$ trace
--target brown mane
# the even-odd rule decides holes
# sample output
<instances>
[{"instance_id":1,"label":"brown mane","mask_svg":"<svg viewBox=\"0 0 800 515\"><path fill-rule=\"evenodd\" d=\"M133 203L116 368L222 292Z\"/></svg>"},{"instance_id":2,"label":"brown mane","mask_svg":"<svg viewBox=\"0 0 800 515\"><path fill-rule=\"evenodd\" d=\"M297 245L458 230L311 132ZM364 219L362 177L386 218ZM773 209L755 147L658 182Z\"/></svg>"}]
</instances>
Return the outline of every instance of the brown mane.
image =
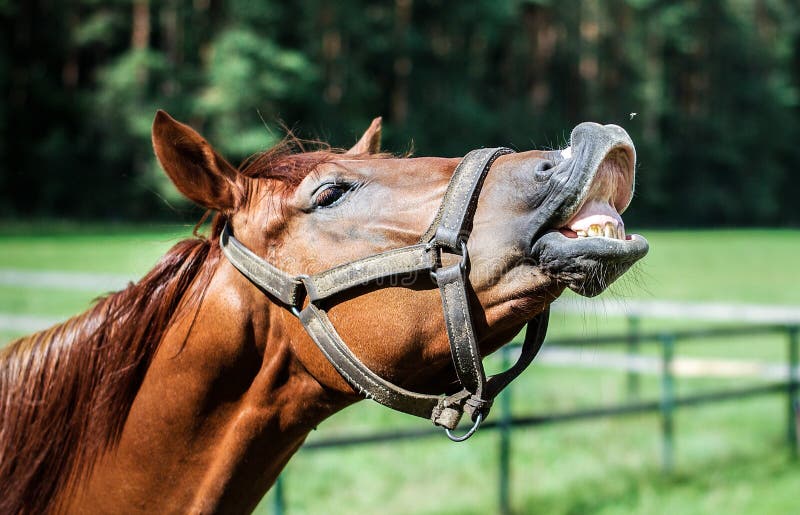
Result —
<instances>
[{"instance_id":1,"label":"brown mane","mask_svg":"<svg viewBox=\"0 0 800 515\"><path fill-rule=\"evenodd\" d=\"M289 191L296 186L311 172L321 164L342 157L346 150L333 148L323 142L302 140L290 135L283 141L266 151L255 154L243 162L238 171L243 175L252 178L274 179L289 186ZM345 157L358 160L373 159L382 159L396 157L390 153L375 152L375 153L353 154ZM410 152L401 156L409 158Z\"/></svg>"},{"instance_id":2,"label":"brown mane","mask_svg":"<svg viewBox=\"0 0 800 515\"><path fill-rule=\"evenodd\" d=\"M43 513L59 493L90 471L94 461L118 439L133 401L159 343L180 305L189 308L198 304L219 256L217 238L223 221L217 216L209 239L198 237L178 242L141 281L101 299L88 311L52 328L15 341L0 352L0 480L4 493L0 500L0 513ZM184 298L196 280L189 297Z\"/></svg>"},{"instance_id":3,"label":"brown mane","mask_svg":"<svg viewBox=\"0 0 800 515\"><path fill-rule=\"evenodd\" d=\"M303 141L293 138L287 138L277 145L263 152L255 154L243 162L238 171L243 175L252 178L274 179L291 186L297 186L310 171L320 164L335 158L341 151L335 150L320 142L305 142L314 146L314 151L307 152Z\"/></svg>"}]
</instances>

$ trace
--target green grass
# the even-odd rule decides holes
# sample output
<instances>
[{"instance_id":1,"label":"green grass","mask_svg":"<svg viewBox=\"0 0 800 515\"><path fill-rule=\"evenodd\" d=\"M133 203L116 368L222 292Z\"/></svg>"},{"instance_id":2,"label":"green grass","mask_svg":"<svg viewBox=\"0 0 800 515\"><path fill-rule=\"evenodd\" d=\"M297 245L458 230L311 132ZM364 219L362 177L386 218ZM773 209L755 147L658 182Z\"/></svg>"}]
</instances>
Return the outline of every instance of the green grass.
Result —
<instances>
[{"instance_id":1,"label":"green grass","mask_svg":"<svg viewBox=\"0 0 800 515\"><path fill-rule=\"evenodd\" d=\"M88 291L76 291L57 289L49 290L40 288L32 289L16 286L0 286L0 312L15 314L29 314L42 315L54 318L66 318L75 313L82 308L89 306L99 293Z\"/></svg>"},{"instance_id":2,"label":"green grass","mask_svg":"<svg viewBox=\"0 0 800 515\"><path fill-rule=\"evenodd\" d=\"M800 478L800 466L789 458L784 433L785 399L777 397L768 397L679 410L676 419L676 466L674 475L664 475L660 469L660 418L656 415L637 415L515 430L512 446L512 506L521 513L788 513L796 501L796 486ZM491 513L496 511L498 434L489 432L480 433L467 444L458 445L448 442L443 435L419 441L330 450L302 450L283 472L287 499L291 513L454 513ZM514 385L514 412L541 413L622 402L625 398L623 375L596 371L578 372L541 366ZM358 431L367 432L376 428L418 427L422 422L388 412L376 405L362 402L323 423L310 440ZM681 395L720 386L703 381L680 381ZM644 378L643 395L651 399L659 387L655 378ZM259 512L268 513L273 494L268 494Z\"/></svg>"},{"instance_id":3,"label":"green grass","mask_svg":"<svg viewBox=\"0 0 800 515\"><path fill-rule=\"evenodd\" d=\"M800 305L800 290L797 286L797 267L800 250L800 230L724 230L720 231L643 231L652 245L650 253L638 267L641 272L634 287L628 288L635 297L641 297L638 287L650 292L654 298L664 299Z\"/></svg>"},{"instance_id":4,"label":"green grass","mask_svg":"<svg viewBox=\"0 0 800 515\"><path fill-rule=\"evenodd\" d=\"M785 400L781 395L678 410L676 421L676 471L667 477L660 472L659 415L648 414L514 430L512 449L512 505L519 513L788 513L796 511L800 466L787 456ZM331 450L301 450L284 472L289 513L495 513L498 435L487 431L460 445L448 443L443 435L423 440ZM651 254L605 295L623 298L800 305L796 268L800 249L800 231L644 231L651 244ZM146 272L173 243L192 232L187 226L130 226L22 225L0 226L0 268L118 274L134 279ZM522 376L513 386L514 413L548 413L625 402L625 373L550 367L539 364ZM0 286L0 313L63 317L84 310L101 291ZM349 408L322 423L310 440L379 430L426 427L426 423L367 402ZM785 358L785 336L678 342L676 354L779 361ZM557 314L552 315L550 337L589 336L625 332L627 321L614 316ZM678 379L676 385L679 395L758 383L742 379ZM709 326L701 321L643 320L642 331ZM657 399L661 385L657 377L642 376L642 398ZM257 512L269 514L273 493L269 493ZM659 354L657 346L643 346L642 353ZM0 342L20 335L0 331ZM588 358L605 347L585 347Z\"/></svg>"},{"instance_id":5,"label":"green grass","mask_svg":"<svg viewBox=\"0 0 800 515\"><path fill-rule=\"evenodd\" d=\"M179 240L191 235L192 227L176 226L82 225L63 223L59 224L0 225L0 269L16 269L28 271L59 271L118 275L135 280L149 270L166 251ZM0 286L0 312L21 315L34 315L57 319L64 319L88 308L93 300L108 291L97 290L10 286ZM0 330L0 343L22 335L19 331Z\"/></svg>"},{"instance_id":6,"label":"green grass","mask_svg":"<svg viewBox=\"0 0 800 515\"><path fill-rule=\"evenodd\" d=\"M102 226L74 227L69 226L38 229L32 227L30 233L22 234L19 227L0 228L0 268L14 268L26 270L54 270L121 274L137 277L146 272L167 249L182 238L191 235L191 227L167 226L144 227L136 226Z\"/></svg>"}]
</instances>

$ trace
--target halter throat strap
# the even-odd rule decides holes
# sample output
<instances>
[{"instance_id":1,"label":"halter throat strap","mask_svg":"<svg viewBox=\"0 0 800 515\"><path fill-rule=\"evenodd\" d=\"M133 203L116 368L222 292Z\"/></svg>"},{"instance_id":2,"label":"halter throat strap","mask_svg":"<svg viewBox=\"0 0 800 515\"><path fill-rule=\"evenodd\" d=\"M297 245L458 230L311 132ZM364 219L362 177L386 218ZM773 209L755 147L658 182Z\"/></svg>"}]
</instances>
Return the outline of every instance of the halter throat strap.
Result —
<instances>
[{"instance_id":1,"label":"halter throat strap","mask_svg":"<svg viewBox=\"0 0 800 515\"><path fill-rule=\"evenodd\" d=\"M251 251L234 237L229 225L225 226L220 237L222 251L229 261L257 287L280 302L298 317L308 334L325 356L355 391L393 409L431 420L434 424L445 427L451 440L462 441L471 436L488 413L494 398L529 365L542 345L546 331L549 312L545 311L529 323L519 359L508 371L486 378L471 317L468 289L469 258L467 244L481 188L492 163L500 156L513 152L506 147L472 150L464 157L455 170L433 223L418 244L387 251L341 265L313 275L292 276L272 265ZM369 284L385 277L415 275L428 272L439 288L454 367L462 389L454 394L444 396L412 392L381 378L356 357L339 335L320 302L349 289ZM457 425L464 412L474 421L473 428L462 438L450 433ZM458 263L442 266L442 252L460 255Z\"/></svg>"}]
</instances>

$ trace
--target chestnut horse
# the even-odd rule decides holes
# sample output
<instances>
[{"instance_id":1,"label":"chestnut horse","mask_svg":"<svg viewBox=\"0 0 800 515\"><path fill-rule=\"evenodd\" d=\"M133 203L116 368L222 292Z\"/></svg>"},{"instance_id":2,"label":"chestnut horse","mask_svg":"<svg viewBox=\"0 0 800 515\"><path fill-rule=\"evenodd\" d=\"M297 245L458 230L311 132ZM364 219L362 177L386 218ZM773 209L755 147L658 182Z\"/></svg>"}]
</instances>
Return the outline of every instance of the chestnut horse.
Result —
<instances>
[{"instance_id":1,"label":"chestnut horse","mask_svg":"<svg viewBox=\"0 0 800 515\"><path fill-rule=\"evenodd\" d=\"M301 278L392 249L414 248L437 222L437 210L462 159L436 158L399 158L379 153L380 119L376 120L350 151L292 152L284 145L258 155L236 170L193 130L159 111L153 126L153 145L161 165L180 192L195 203L216 213L208 236L180 241L138 282L97 302L90 310L48 330L13 342L0 355L0 513L245 512L252 510L308 435L323 419L370 394L332 362L298 317L308 299L291 307L225 251L226 234L277 274ZM626 235L620 216L632 198L636 151L622 128L585 123L573 129L570 147L561 151L496 152L482 163L476 194L464 199L469 237L462 239L463 256L439 256L444 261L470 260L461 269L467 301L463 307L480 359L506 343L568 287L584 295L596 295L648 251L644 238ZM399 390L422 392L430 398L458 391L460 374L454 363L435 275L402 273L402 280L354 287L326 306L327 316L356 362Z\"/></svg>"}]
</instances>

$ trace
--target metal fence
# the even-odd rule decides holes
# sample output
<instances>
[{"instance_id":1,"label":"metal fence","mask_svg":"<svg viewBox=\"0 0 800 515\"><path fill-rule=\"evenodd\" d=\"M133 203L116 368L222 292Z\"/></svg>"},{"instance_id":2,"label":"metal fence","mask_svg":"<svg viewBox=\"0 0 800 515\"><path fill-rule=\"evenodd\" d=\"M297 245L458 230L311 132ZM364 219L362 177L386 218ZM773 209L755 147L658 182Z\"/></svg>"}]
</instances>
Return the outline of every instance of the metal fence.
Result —
<instances>
[{"instance_id":1,"label":"metal fence","mask_svg":"<svg viewBox=\"0 0 800 515\"><path fill-rule=\"evenodd\" d=\"M497 419L482 424L481 431L499 431L497 483L498 513L510 513L510 448L513 429L606 417L660 412L661 448L661 465L664 473L670 473L674 467L675 410L680 407L693 406L771 394L786 395L786 435L788 447L793 456L797 456L800 419L800 379L798 372L800 357L800 325L790 324L766 325L754 325L646 333L641 331L638 317L629 317L629 330L626 334L586 338L555 338L546 340L549 346L596 346L625 344L629 355L637 356L643 345L658 345L661 350L660 398L655 400L638 400L640 372L628 370L626 382L630 401L622 404L554 413L514 416L511 411L512 385L503 392L496 403ZM720 340L733 337L772 335L785 335L787 348L787 380L773 381L744 388L730 388L684 396L676 396L674 364L676 343L687 340ZM303 446L303 452L334 448L417 439L440 435L442 431L427 427L419 429L383 431L370 434L339 437L309 442ZM273 511L279 515L286 512L285 486L280 476L274 486ZM519 345L510 343L500 351L506 367Z\"/></svg>"}]
</instances>

